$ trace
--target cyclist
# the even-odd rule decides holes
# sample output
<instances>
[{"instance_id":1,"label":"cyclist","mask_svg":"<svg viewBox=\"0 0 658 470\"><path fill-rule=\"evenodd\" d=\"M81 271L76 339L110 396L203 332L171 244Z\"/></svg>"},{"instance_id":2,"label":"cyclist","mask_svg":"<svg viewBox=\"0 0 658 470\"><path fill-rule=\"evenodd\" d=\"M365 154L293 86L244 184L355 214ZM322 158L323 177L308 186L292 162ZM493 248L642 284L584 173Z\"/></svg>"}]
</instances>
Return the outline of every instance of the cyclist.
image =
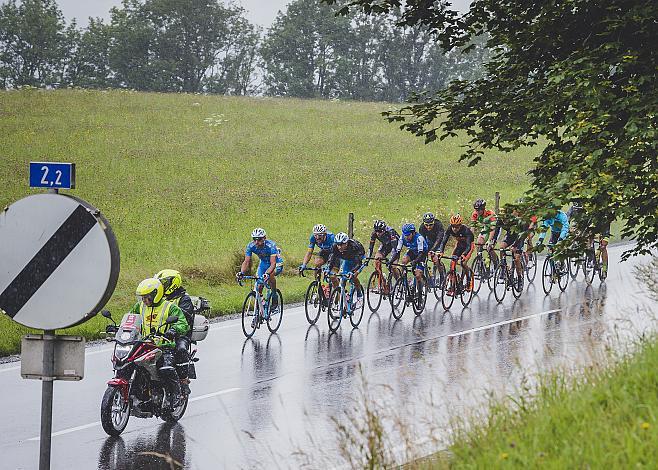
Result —
<instances>
[{"instance_id":1,"label":"cyclist","mask_svg":"<svg viewBox=\"0 0 658 470\"><path fill-rule=\"evenodd\" d=\"M357 307L362 306L363 299L362 288L358 276L365 254L365 250L362 244L354 239L350 239L347 234L343 232L339 232L335 237L335 243L329 257L327 271L336 269L340 266L341 275L350 273L356 289L357 295ZM333 281L335 288L338 282L335 278Z\"/></svg>"},{"instance_id":2,"label":"cyclist","mask_svg":"<svg viewBox=\"0 0 658 470\"><path fill-rule=\"evenodd\" d=\"M182 384L183 393L189 395L191 392L189 386L190 381L188 377L189 365L189 357L188 352L191 340L192 328L194 324L194 307L190 297L182 285L182 278L180 272L172 269L164 269L157 273L154 277L162 283L164 290L164 299L173 303L181 309L185 316L190 328L187 334L183 335L179 335L176 339L175 356L177 367L176 367L178 375Z\"/></svg>"},{"instance_id":3,"label":"cyclist","mask_svg":"<svg viewBox=\"0 0 658 470\"><path fill-rule=\"evenodd\" d=\"M470 291L472 284L472 280L471 271L467 264L475 248L474 237L473 231L463 223L462 215L456 214L450 217L450 228L446 230L438 249L438 257L443 256L445 248L450 237L453 237L458 241L453 251L452 256L457 256L464 271L467 275L466 289Z\"/></svg>"},{"instance_id":4,"label":"cyclist","mask_svg":"<svg viewBox=\"0 0 658 470\"><path fill-rule=\"evenodd\" d=\"M372 257L374 246L377 239L380 243L380 247L375 255L375 268L379 271L381 271L381 259L385 258L393 249L398 243L400 237L395 229L387 225L385 221L381 220L375 220L373 227L373 232L371 233L368 257Z\"/></svg>"},{"instance_id":5,"label":"cyclist","mask_svg":"<svg viewBox=\"0 0 658 470\"><path fill-rule=\"evenodd\" d=\"M593 226L594 230L593 235L588 241L587 246L589 250L593 250L593 241L598 234L599 243L601 255L601 269L605 276L607 274L608 264L608 259L607 246L609 242L610 232L610 223L606 222L596 225L592 218L586 220L587 226ZM585 220L586 213L584 207L578 202L574 202L567 212L567 216L570 222L570 226L573 230L578 225L583 225L578 221Z\"/></svg>"},{"instance_id":6,"label":"cyclist","mask_svg":"<svg viewBox=\"0 0 658 470\"><path fill-rule=\"evenodd\" d=\"M300 272L304 270L311 257L316 246L320 249L319 253L315 257L314 263L316 267L320 267L327 263L332 248L335 242L335 236L332 232L328 231L326 226L322 224L316 224L313 228L309 241L308 249L302 263L299 267Z\"/></svg>"},{"instance_id":7,"label":"cyclist","mask_svg":"<svg viewBox=\"0 0 658 470\"><path fill-rule=\"evenodd\" d=\"M426 240L428 244L428 252L432 254L432 260L436 265L440 262L435 253L443 238L445 231L442 223L430 212L423 215L423 222L419 230L419 232Z\"/></svg>"},{"instance_id":8,"label":"cyclist","mask_svg":"<svg viewBox=\"0 0 658 470\"><path fill-rule=\"evenodd\" d=\"M496 240L497 236L496 215L493 211L486 209L486 202L482 199L477 199L473 205L474 211L471 216L471 225L475 228L480 230L477 239L477 245L484 245L484 249L488 252L491 261L495 269L498 263L498 259L494 249L495 249Z\"/></svg>"},{"instance_id":9,"label":"cyclist","mask_svg":"<svg viewBox=\"0 0 658 470\"><path fill-rule=\"evenodd\" d=\"M518 276L519 290L522 286L523 278L523 269L521 261L521 256L524 244L534 224L532 220L529 223L523 220L518 209L512 209L511 213L509 217L503 207L498 215L498 220L497 222L499 234L505 229L506 234L500 245L501 249L511 248L511 251L514 258L514 262Z\"/></svg>"},{"instance_id":10,"label":"cyclist","mask_svg":"<svg viewBox=\"0 0 658 470\"><path fill-rule=\"evenodd\" d=\"M262 228L255 228L252 232L252 241L247 246L245 252L245 258L238 273L236 273L236 278L239 280L244 276L250 264L252 255L256 254L260 260L257 273L257 277L262 278L264 282L268 283L273 292L276 292L276 276L280 274L283 270L283 260L280 250L274 241L266 239L266 231ZM278 295L273 295L272 301L271 311L275 311L278 306ZM262 285L260 288L262 293Z\"/></svg>"},{"instance_id":11,"label":"cyclist","mask_svg":"<svg viewBox=\"0 0 658 470\"><path fill-rule=\"evenodd\" d=\"M552 217L544 219L541 225L551 230L551 237L549 240L549 247L564 239L567 235L569 231L569 222L566 213L561 210L556 209ZM539 236L536 246L539 247L543 244L543 241L546 236L547 230L544 230Z\"/></svg>"},{"instance_id":12,"label":"cyclist","mask_svg":"<svg viewBox=\"0 0 658 470\"><path fill-rule=\"evenodd\" d=\"M174 350L176 337L186 335L190 327L183 312L175 303L164 299L164 288L159 279L149 278L141 281L136 290L138 301L131 309L130 313L142 316L142 335L146 336L152 334L161 333L164 328L164 339L157 337L153 339L162 352L162 356L158 363L158 372L164 383L167 393L166 399L163 408L170 410L175 408L181 395L180 381L175 368L175 354ZM170 325L163 328L169 315L177 316L177 321Z\"/></svg>"},{"instance_id":13,"label":"cyclist","mask_svg":"<svg viewBox=\"0 0 658 470\"><path fill-rule=\"evenodd\" d=\"M424 262L428 253L428 244L425 238L417 232L414 223L407 223L402 226L402 235L392 253L389 265L393 263L399 258L402 248L406 246L407 250L400 263L406 265L411 261L414 269L414 274L420 287L424 286L424 278L423 274L425 266Z\"/></svg>"}]
</instances>

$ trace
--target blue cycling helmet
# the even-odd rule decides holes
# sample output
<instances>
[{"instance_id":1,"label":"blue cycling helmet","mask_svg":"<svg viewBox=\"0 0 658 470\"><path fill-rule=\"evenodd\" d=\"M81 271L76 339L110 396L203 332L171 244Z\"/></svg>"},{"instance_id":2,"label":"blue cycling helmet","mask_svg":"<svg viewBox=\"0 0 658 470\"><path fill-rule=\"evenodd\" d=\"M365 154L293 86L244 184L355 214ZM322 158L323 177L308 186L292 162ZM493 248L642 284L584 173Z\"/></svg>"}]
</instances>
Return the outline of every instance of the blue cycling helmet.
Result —
<instances>
[{"instance_id":1,"label":"blue cycling helmet","mask_svg":"<svg viewBox=\"0 0 658 470\"><path fill-rule=\"evenodd\" d=\"M402 234L406 236L416 231L415 225L412 223L407 223L402 226Z\"/></svg>"}]
</instances>

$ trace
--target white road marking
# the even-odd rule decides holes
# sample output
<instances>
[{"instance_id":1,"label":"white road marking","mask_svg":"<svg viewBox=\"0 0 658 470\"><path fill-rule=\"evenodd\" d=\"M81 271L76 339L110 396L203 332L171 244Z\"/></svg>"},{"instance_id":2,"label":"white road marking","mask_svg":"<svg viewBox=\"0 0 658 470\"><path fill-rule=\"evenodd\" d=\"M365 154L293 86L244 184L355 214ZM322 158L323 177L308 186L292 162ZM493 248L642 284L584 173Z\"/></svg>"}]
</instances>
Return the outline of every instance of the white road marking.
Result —
<instances>
[{"instance_id":1,"label":"white road marking","mask_svg":"<svg viewBox=\"0 0 658 470\"><path fill-rule=\"evenodd\" d=\"M50 436L54 437L67 434L101 425L100 421L95 422L79 426L66 429L54 433ZM221 395L226 394L240 390L240 388L231 388L203 395L189 399L189 402L193 402L217 396ZM27 441L39 441L41 437L35 437L27 439Z\"/></svg>"},{"instance_id":2,"label":"white road marking","mask_svg":"<svg viewBox=\"0 0 658 470\"><path fill-rule=\"evenodd\" d=\"M0 369L0 373L16 370L18 370L22 367L20 366L16 366L12 367Z\"/></svg>"},{"instance_id":3,"label":"white road marking","mask_svg":"<svg viewBox=\"0 0 658 470\"><path fill-rule=\"evenodd\" d=\"M516 318L511 319L471 329L455 333L448 335L448 337L454 337L482 330L493 328L497 326L503 325L515 322L534 317L562 311L559 309L555 309L547 311Z\"/></svg>"}]
</instances>

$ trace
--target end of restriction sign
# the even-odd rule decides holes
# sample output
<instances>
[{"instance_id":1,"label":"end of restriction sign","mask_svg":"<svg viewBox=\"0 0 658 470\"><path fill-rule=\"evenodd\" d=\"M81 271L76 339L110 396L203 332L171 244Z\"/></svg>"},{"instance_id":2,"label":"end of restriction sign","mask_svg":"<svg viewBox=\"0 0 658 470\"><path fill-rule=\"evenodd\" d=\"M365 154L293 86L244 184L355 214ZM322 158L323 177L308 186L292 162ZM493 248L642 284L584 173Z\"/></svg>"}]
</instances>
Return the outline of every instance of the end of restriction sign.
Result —
<instances>
[{"instance_id":1,"label":"end of restriction sign","mask_svg":"<svg viewBox=\"0 0 658 470\"><path fill-rule=\"evenodd\" d=\"M29 173L29 179L30 187L35 188L62 189L75 189L75 163L41 162L30 162Z\"/></svg>"}]
</instances>

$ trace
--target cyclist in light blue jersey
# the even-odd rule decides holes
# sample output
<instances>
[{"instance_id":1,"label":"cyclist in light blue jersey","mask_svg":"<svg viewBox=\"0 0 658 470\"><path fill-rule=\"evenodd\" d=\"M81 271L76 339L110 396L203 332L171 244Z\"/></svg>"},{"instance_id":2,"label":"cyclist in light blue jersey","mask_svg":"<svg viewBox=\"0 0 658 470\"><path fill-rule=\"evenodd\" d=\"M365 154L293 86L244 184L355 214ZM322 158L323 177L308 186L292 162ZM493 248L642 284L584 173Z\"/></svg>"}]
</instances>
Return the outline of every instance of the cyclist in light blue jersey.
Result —
<instances>
[{"instance_id":1,"label":"cyclist in light blue jersey","mask_svg":"<svg viewBox=\"0 0 658 470\"><path fill-rule=\"evenodd\" d=\"M551 229L551 237L549 241L549 245L554 245L559 241L565 239L569 231L569 223L567 215L561 210L557 210L556 215L551 218L543 219L542 226ZM541 245L546 235L547 231L543 231L538 238L537 246Z\"/></svg>"},{"instance_id":2,"label":"cyclist in light blue jersey","mask_svg":"<svg viewBox=\"0 0 658 470\"><path fill-rule=\"evenodd\" d=\"M313 253L315 247L317 246L320 250L314 261L315 267L320 267L326 264L330 255L335 242L335 236L332 232L328 231L326 226L322 224L318 224L313 227L313 231L310 237L309 242L308 249L302 263L299 267L300 272L305 269Z\"/></svg>"},{"instance_id":3,"label":"cyclist in light blue jersey","mask_svg":"<svg viewBox=\"0 0 658 470\"><path fill-rule=\"evenodd\" d=\"M252 231L252 241L247 246L245 252L245 258L241 266L241 270L236 275L237 280L241 279L249 268L251 261L251 257L255 254L260 260L257 273L257 277L262 277L264 282L268 283L273 291L276 292L276 276L282 272L283 268L283 260L280 250L274 241L266 239L266 233L263 228L257 228ZM273 295L273 302L278 302L278 296ZM273 303L272 310L276 309L276 303Z\"/></svg>"},{"instance_id":4,"label":"cyclist in light blue jersey","mask_svg":"<svg viewBox=\"0 0 658 470\"><path fill-rule=\"evenodd\" d=\"M423 272L425 267L424 263L428 253L428 244L426 240L423 236L416 232L415 225L411 223L407 223L402 226L402 236L400 237L396 246L391 253L391 259L389 263L393 263L399 258L402 248L406 246L407 250L400 263L405 265L412 261L414 268L414 274L420 286L424 284Z\"/></svg>"}]
</instances>

